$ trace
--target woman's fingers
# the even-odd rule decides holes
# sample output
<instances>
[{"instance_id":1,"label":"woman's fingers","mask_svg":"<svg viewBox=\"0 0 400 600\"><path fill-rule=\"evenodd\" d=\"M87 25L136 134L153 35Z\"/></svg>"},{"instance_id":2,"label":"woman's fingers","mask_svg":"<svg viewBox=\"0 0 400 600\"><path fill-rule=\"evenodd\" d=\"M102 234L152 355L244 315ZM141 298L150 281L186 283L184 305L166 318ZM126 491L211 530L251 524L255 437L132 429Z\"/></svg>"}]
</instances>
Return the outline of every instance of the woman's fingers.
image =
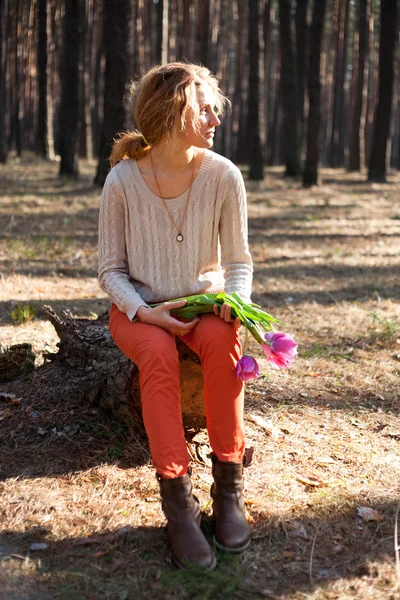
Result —
<instances>
[{"instance_id":1,"label":"woman's fingers","mask_svg":"<svg viewBox=\"0 0 400 600\"><path fill-rule=\"evenodd\" d=\"M224 303L221 308L220 315L226 322L231 322L231 307L228 305Z\"/></svg>"},{"instance_id":2,"label":"woman's fingers","mask_svg":"<svg viewBox=\"0 0 400 600\"><path fill-rule=\"evenodd\" d=\"M235 322L235 318L233 317L232 316L232 311L230 306L224 303L219 309L219 305L214 305L214 314L218 315L228 323ZM236 319L239 323L239 326L235 325L235 327L240 327L240 319L236 318Z\"/></svg>"},{"instance_id":3,"label":"woman's fingers","mask_svg":"<svg viewBox=\"0 0 400 600\"><path fill-rule=\"evenodd\" d=\"M174 325L174 330L170 332L174 334L174 335L183 336L191 332L193 328L197 325L200 320L201 319L197 318L195 319L194 319L189 322L185 323L175 320L178 325Z\"/></svg>"},{"instance_id":4,"label":"woman's fingers","mask_svg":"<svg viewBox=\"0 0 400 600\"><path fill-rule=\"evenodd\" d=\"M185 300L181 300L177 301L171 302L166 302L161 305L160 305L164 311L170 311L176 309L181 308L185 305L187 301Z\"/></svg>"},{"instance_id":5,"label":"woman's fingers","mask_svg":"<svg viewBox=\"0 0 400 600\"><path fill-rule=\"evenodd\" d=\"M235 329L237 330L238 329L241 327L241 320L237 317L236 317L233 324Z\"/></svg>"}]
</instances>

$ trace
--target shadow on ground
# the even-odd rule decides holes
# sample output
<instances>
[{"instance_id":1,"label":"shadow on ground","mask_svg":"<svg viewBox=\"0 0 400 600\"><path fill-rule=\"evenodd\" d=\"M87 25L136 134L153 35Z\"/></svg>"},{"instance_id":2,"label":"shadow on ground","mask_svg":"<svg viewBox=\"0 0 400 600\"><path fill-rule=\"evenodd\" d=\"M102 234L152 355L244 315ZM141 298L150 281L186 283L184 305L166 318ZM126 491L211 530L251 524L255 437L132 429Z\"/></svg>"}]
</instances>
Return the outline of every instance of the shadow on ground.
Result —
<instances>
[{"instance_id":1,"label":"shadow on ground","mask_svg":"<svg viewBox=\"0 0 400 600\"><path fill-rule=\"evenodd\" d=\"M158 526L134 527L128 524L116 530L100 530L86 537L68 537L59 541L52 536L51 525L44 527L27 527L24 532L4 531L1 536L0 559L3 568L0 577L7 600L52 600L56 598L94 598L157 599L174 598L197 600L208 597L217 600L269 597L304 597L317 589L328 589L340 578L342 592L347 586L354 597L363 598L362 588L373 580L384 594L380 597L396 598L389 593L394 584L387 571L381 573L381 563L393 556L393 526L397 504L384 498L374 504L382 517L382 522L367 523L357 516L357 507L349 497L345 506L325 506L321 517L305 513L281 519L278 515L261 516L253 509L253 540L250 549L240 556L217 554L218 564L216 571L205 573L192 569L177 572L171 565L166 531ZM211 544L212 529L207 516L203 528ZM42 550L29 550L33 544L45 544ZM136 499L132 491L132 503Z\"/></svg>"}]
</instances>

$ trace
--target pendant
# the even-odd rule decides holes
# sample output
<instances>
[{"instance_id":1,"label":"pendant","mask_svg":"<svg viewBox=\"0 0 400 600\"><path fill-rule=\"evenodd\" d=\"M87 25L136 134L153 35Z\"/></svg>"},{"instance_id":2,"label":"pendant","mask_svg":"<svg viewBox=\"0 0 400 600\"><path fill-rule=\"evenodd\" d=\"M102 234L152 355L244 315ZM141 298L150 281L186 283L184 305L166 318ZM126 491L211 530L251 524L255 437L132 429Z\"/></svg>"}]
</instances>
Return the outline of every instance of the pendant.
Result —
<instances>
[{"instance_id":1,"label":"pendant","mask_svg":"<svg viewBox=\"0 0 400 600\"><path fill-rule=\"evenodd\" d=\"M176 239L178 242L182 242L184 238L183 237L181 233L178 233L177 237L176 235Z\"/></svg>"}]
</instances>

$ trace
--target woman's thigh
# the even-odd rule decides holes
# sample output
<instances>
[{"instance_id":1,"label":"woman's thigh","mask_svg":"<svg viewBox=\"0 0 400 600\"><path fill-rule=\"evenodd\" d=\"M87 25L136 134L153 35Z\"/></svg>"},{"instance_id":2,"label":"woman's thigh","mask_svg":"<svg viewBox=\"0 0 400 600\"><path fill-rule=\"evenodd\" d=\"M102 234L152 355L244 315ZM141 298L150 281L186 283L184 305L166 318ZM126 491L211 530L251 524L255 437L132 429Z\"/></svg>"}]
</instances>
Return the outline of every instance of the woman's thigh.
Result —
<instances>
[{"instance_id":1,"label":"woman's thigh","mask_svg":"<svg viewBox=\"0 0 400 600\"><path fill-rule=\"evenodd\" d=\"M210 351L214 354L222 353L221 358L227 354L233 354L237 360L240 356L241 347L240 346L238 331L234 328L232 323L227 323L218 316L211 314L202 314L198 325L187 335L182 338L184 342L202 357L206 353Z\"/></svg>"},{"instance_id":2,"label":"woman's thigh","mask_svg":"<svg viewBox=\"0 0 400 600\"><path fill-rule=\"evenodd\" d=\"M123 354L128 357L140 368L150 361L160 360L163 357L177 360L177 355L175 337L170 333L160 327L144 323L137 321L133 322L121 311L113 304L110 312L109 329L114 341Z\"/></svg>"}]
</instances>

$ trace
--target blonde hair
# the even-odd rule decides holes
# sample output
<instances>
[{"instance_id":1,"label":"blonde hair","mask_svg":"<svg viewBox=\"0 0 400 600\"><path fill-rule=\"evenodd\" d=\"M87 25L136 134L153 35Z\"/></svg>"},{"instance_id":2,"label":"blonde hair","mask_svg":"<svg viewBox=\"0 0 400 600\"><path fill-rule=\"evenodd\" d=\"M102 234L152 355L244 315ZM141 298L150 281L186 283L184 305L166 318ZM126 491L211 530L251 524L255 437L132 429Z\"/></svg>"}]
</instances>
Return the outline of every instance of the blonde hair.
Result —
<instances>
[{"instance_id":1,"label":"blonde hair","mask_svg":"<svg viewBox=\"0 0 400 600\"><path fill-rule=\"evenodd\" d=\"M205 83L210 86L215 96L215 109L218 114L222 114L225 106L230 104L229 100L221 93L217 79L206 67L189 63L174 62L165 65L152 67L138 82L132 83L128 100L128 105L134 119L140 131L136 130L120 133L114 142L110 157L111 167L126 158L138 159L144 156L150 149L154 145L166 136L172 139L174 134L177 130L177 122L181 131L185 131L188 120L196 131L200 112L197 101L197 87Z\"/></svg>"}]
</instances>

